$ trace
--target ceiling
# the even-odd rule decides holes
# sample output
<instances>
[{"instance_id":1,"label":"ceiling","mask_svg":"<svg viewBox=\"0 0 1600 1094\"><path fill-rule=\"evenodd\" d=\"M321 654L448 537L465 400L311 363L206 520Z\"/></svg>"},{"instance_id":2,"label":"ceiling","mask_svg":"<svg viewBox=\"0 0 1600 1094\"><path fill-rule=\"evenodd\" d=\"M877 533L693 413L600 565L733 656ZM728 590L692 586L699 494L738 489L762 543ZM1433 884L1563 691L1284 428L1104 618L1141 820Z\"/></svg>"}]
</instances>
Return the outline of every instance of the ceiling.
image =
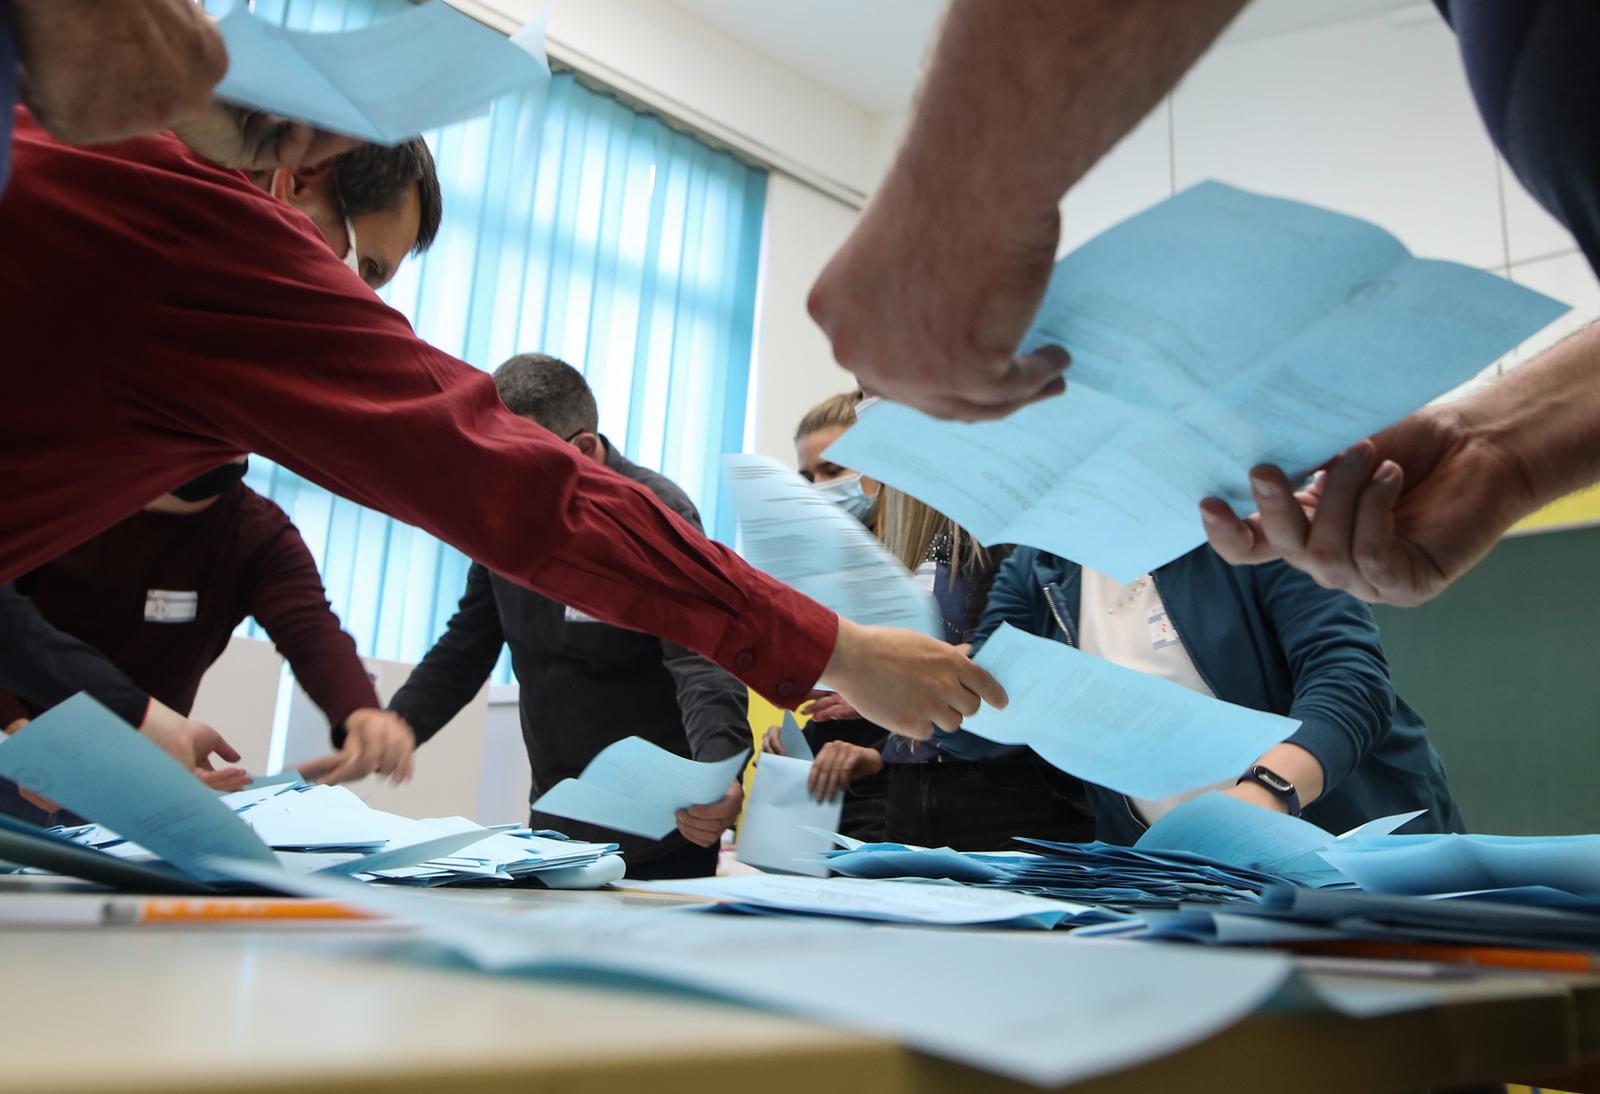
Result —
<instances>
[{"instance_id":1,"label":"ceiling","mask_svg":"<svg viewBox=\"0 0 1600 1094\"><path fill-rule=\"evenodd\" d=\"M942 0L664 0L668 5L847 99L872 114L889 113L905 109L914 93L925 52L943 9ZM1225 40L1247 40L1419 6L1416 0L1254 0L1224 36Z\"/></svg>"}]
</instances>

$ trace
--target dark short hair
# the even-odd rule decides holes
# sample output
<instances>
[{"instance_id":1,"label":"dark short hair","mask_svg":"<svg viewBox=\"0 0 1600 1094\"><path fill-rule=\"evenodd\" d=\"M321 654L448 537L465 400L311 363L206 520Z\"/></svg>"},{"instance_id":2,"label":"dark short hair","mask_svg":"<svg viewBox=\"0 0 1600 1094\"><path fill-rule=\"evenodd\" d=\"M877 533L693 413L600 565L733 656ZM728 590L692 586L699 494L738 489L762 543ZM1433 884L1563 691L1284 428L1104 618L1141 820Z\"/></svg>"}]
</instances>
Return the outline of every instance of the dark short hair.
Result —
<instances>
[{"instance_id":1,"label":"dark short hair","mask_svg":"<svg viewBox=\"0 0 1600 1094\"><path fill-rule=\"evenodd\" d=\"M442 198L434 160L426 143L418 136L393 147L364 145L341 154L334 159L334 174L346 216L352 218L393 209L403 201L406 191L415 186L418 194L420 216L417 238L411 253L420 254L430 246L436 237L442 217Z\"/></svg>"},{"instance_id":2,"label":"dark short hair","mask_svg":"<svg viewBox=\"0 0 1600 1094\"><path fill-rule=\"evenodd\" d=\"M563 361L543 354L520 354L506 361L494 372L494 381L503 403L515 414L531 419L565 440L581 432L597 432L598 415L595 397L580 371Z\"/></svg>"}]
</instances>

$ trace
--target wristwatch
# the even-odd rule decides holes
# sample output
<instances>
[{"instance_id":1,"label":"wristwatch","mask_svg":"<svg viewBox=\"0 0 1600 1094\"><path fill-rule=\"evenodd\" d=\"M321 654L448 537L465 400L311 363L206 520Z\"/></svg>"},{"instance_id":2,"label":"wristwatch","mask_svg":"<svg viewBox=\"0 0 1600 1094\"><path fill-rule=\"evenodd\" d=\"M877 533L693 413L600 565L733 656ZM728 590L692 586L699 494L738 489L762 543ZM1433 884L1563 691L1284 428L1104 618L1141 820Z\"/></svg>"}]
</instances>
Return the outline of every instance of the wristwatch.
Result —
<instances>
[{"instance_id":1,"label":"wristwatch","mask_svg":"<svg viewBox=\"0 0 1600 1094\"><path fill-rule=\"evenodd\" d=\"M1260 785L1281 800L1290 816L1299 817L1302 811L1299 795L1294 783L1261 764L1254 764L1236 781L1239 783L1250 781Z\"/></svg>"}]
</instances>

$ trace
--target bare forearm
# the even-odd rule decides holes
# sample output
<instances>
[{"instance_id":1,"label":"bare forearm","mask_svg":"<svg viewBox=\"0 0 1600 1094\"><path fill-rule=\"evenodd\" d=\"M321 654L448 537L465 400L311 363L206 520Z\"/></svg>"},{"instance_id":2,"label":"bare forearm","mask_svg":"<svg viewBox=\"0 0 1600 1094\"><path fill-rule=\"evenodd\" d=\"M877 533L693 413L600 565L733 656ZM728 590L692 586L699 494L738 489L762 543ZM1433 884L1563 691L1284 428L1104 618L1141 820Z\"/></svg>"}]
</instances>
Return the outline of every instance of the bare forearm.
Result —
<instances>
[{"instance_id":1,"label":"bare forearm","mask_svg":"<svg viewBox=\"0 0 1600 1094\"><path fill-rule=\"evenodd\" d=\"M1294 784L1302 806L1309 805L1320 797L1324 791L1325 774L1321 764L1312 753L1303 747L1285 742L1266 751L1257 762Z\"/></svg>"},{"instance_id":2,"label":"bare forearm","mask_svg":"<svg viewBox=\"0 0 1600 1094\"><path fill-rule=\"evenodd\" d=\"M1512 500L1520 516L1600 479L1600 323L1573 335L1478 394L1454 405L1473 427L1512 459L1520 496Z\"/></svg>"},{"instance_id":3,"label":"bare forearm","mask_svg":"<svg viewBox=\"0 0 1600 1094\"><path fill-rule=\"evenodd\" d=\"M943 198L970 211L1033 217L1053 211L1063 193L1155 106L1243 6L1246 0L1043 0L956 0L950 11L921 92L915 119L889 183L938 189Z\"/></svg>"}]
</instances>

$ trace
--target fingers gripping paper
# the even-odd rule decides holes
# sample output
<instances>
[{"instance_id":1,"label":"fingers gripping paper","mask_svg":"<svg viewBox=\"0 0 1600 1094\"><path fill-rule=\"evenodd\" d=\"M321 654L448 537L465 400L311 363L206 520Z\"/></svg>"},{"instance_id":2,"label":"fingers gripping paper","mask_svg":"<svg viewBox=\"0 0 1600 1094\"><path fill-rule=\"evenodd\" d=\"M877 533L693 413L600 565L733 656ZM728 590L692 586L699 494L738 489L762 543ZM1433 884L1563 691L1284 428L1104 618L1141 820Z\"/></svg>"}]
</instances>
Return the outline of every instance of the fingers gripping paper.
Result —
<instances>
[{"instance_id":1,"label":"fingers gripping paper","mask_svg":"<svg viewBox=\"0 0 1600 1094\"><path fill-rule=\"evenodd\" d=\"M986 544L1020 543L1051 551L1127 583L1205 542L1197 503L1214 494L1246 513L1254 508L1246 473L1257 463L1273 463L1298 476L1463 383L1566 310L1566 306L1480 269L1414 258L1391 236L1370 223L1310 206L1204 182L1109 230L1058 262L1038 315L1020 350L1060 344L1073 354L1066 395L1029 406L999 423L940 422L903 406L880 403L861 411L858 423L828 449L828 458L897 487L949 516Z\"/></svg>"}]
</instances>

